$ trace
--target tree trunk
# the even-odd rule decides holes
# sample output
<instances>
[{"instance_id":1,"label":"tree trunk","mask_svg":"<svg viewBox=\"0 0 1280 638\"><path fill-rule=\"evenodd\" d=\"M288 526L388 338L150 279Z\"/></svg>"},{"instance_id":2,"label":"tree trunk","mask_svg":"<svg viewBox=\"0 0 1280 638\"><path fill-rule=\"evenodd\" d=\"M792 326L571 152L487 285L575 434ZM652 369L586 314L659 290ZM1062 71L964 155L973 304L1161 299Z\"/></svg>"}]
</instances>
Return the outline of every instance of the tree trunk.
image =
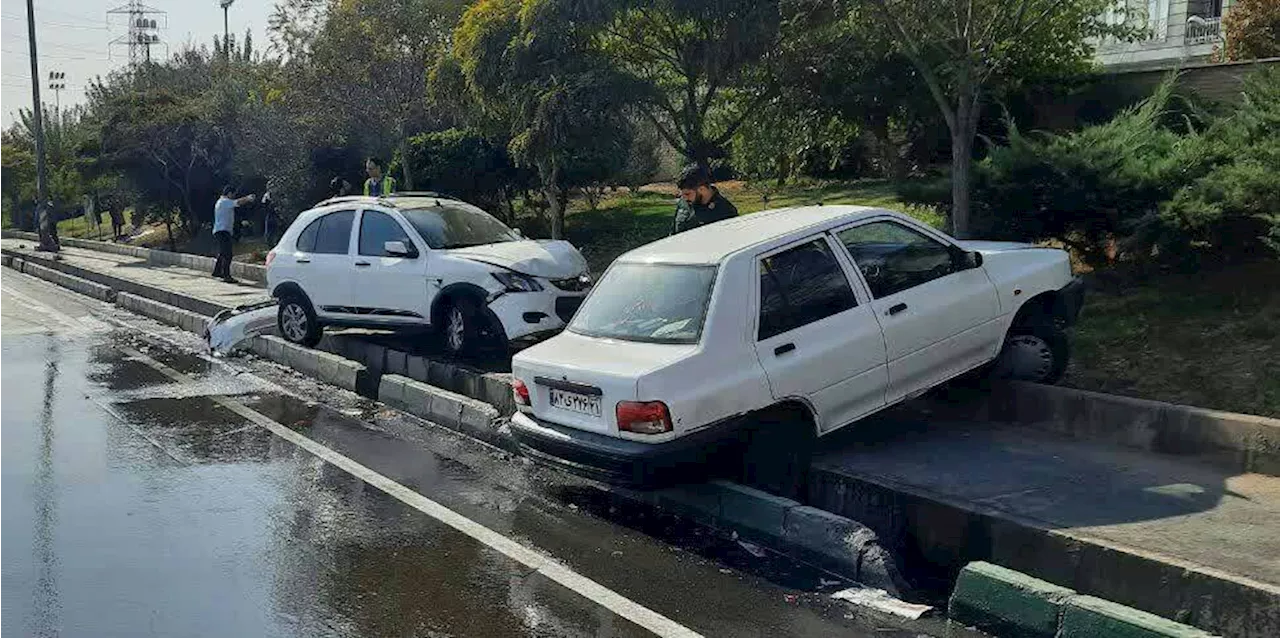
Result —
<instances>
[{"instance_id":1,"label":"tree trunk","mask_svg":"<svg viewBox=\"0 0 1280 638\"><path fill-rule=\"evenodd\" d=\"M976 125L979 112L976 106L976 99L962 90L951 129L952 165L952 199L951 232L956 238L967 239L970 235L970 197L973 142L976 134Z\"/></svg>"},{"instance_id":2,"label":"tree trunk","mask_svg":"<svg viewBox=\"0 0 1280 638\"><path fill-rule=\"evenodd\" d=\"M401 164L404 179L403 190L407 191L411 191L415 190L415 186L409 153L408 138L403 134L404 130L402 125L401 130L400 144Z\"/></svg>"}]
</instances>

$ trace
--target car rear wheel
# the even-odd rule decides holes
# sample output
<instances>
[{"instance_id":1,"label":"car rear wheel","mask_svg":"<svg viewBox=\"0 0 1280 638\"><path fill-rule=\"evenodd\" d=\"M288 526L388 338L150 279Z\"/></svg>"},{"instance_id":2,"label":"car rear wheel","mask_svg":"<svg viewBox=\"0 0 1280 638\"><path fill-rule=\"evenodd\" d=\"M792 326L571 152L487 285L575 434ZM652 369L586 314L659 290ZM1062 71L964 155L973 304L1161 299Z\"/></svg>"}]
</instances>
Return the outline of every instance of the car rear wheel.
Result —
<instances>
[{"instance_id":1,"label":"car rear wheel","mask_svg":"<svg viewBox=\"0 0 1280 638\"><path fill-rule=\"evenodd\" d=\"M277 322L280 335L288 341L309 347L313 347L321 340L322 330L311 304L306 298L296 294L291 294L281 298L278 309Z\"/></svg>"},{"instance_id":2,"label":"car rear wheel","mask_svg":"<svg viewBox=\"0 0 1280 638\"><path fill-rule=\"evenodd\" d=\"M1052 384L1060 380L1066 370L1069 358L1069 341L1064 331L1052 321L1045 321L1014 326L1010 331L991 374L996 378L1028 381L1037 383Z\"/></svg>"},{"instance_id":3,"label":"car rear wheel","mask_svg":"<svg viewBox=\"0 0 1280 638\"><path fill-rule=\"evenodd\" d=\"M795 408L774 408L761 413L747 431L740 461L739 476L744 484L783 497L796 499L803 497L807 484L808 474L815 438L813 423L802 410Z\"/></svg>"}]
</instances>

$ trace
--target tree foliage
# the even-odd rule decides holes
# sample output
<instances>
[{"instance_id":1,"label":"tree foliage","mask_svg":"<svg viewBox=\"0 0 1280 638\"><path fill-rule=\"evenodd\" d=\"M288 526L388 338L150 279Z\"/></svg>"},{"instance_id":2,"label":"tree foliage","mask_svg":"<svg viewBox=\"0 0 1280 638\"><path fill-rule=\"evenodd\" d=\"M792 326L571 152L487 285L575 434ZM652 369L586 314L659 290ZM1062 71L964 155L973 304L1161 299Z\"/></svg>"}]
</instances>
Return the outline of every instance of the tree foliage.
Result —
<instances>
[{"instance_id":1,"label":"tree foliage","mask_svg":"<svg viewBox=\"0 0 1280 638\"><path fill-rule=\"evenodd\" d=\"M916 70L951 132L952 163L951 167L952 191L951 222L953 232L962 237L969 235L970 181L973 147L983 101L993 83L1008 85L1027 79L1084 69L1092 57L1092 39L1105 35L1128 36L1126 28L1105 23L1102 17L1112 0L854 0L854 5L870 7Z\"/></svg>"},{"instance_id":2,"label":"tree foliage","mask_svg":"<svg viewBox=\"0 0 1280 638\"><path fill-rule=\"evenodd\" d=\"M1226 39L1223 52L1227 61L1237 61L1280 57L1280 3L1275 0L1237 0L1230 5L1229 10L1222 20L1222 27L1226 34Z\"/></svg>"}]
</instances>

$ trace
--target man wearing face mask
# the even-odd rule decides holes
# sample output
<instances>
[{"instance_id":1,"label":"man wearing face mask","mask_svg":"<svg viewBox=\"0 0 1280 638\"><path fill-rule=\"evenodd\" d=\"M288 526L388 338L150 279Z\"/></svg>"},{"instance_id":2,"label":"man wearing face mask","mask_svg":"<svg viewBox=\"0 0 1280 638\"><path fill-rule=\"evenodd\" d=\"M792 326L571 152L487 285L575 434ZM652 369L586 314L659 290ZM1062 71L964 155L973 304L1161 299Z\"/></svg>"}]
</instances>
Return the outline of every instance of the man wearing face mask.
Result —
<instances>
[{"instance_id":1,"label":"man wearing face mask","mask_svg":"<svg viewBox=\"0 0 1280 638\"><path fill-rule=\"evenodd\" d=\"M722 196L713 184L707 171L695 165L690 165L683 170L677 183L680 193L677 203L672 235L694 228L715 222L736 217L738 212L734 205Z\"/></svg>"}]
</instances>

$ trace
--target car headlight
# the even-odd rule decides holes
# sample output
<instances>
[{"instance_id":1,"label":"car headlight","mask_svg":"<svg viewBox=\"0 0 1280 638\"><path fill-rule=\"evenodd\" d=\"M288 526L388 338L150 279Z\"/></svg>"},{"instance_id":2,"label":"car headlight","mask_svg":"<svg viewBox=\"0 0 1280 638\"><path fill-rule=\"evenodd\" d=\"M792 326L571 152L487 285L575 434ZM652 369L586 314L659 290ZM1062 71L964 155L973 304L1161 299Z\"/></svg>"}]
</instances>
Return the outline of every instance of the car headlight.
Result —
<instances>
[{"instance_id":1,"label":"car headlight","mask_svg":"<svg viewBox=\"0 0 1280 638\"><path fill-rule=\"evenodd\" d=\"M507 292L534 292L542 290L542 286L532 277L518 273L512 272L490 273L503 285Z\"/></svg>"}]
</instances>

